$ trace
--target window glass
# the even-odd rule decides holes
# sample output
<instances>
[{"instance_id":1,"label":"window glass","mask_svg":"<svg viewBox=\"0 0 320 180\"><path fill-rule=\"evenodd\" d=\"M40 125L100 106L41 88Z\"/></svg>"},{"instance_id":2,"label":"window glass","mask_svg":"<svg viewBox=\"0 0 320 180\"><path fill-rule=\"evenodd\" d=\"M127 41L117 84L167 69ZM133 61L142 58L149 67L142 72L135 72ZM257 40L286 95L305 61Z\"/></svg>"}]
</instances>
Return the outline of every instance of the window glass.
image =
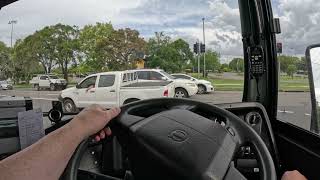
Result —
<instances>
[{"instance_id":1,"label":"window glass","mask_svg":"<svg viewBox=\"0 0 320 180\"><path fill-rule=\"evenodd\" d=\"M125 74L127 73L123 74L123 82L127 82L127 74Z\"/></svg>"},{"instance_id":2,"label":"window glass","mask_svg":"<svg viewBox=\"0 0 320 180\"><path fill-rule=\"evenodd\" d=\"M45 76L42 76L41 75L40 80L45 80L49 77Z\"/></svg>"},{"instance_id":3,"label":"window glass","mask_svg":"<svg viewBox=\"0 0 320 180\"><path fill-rule=\"evenodd\" d=\"M278 57L279 73L278 106L277 119L286 122L293 124L307 130L310 130L311 116L311 101L308 77L308 70L305 55L305 51L308 46L314 43L320 43L320 38L318 34L319 30L319 19L318 12L313 8L320 4L319 1L312 2L313 5L309 6L311 2L301 1L290 0L286 1L280 1L277 3L273 3L274 17L280 19L282 33L277 35Z\"/></svg>"},{"instance_id":4,"label":"window glass","mask_svg":"<svg viewBox=\"0 0 320 180\"><path fill-rule=\"evenodd\" d=\"M175 77L164 71L159 71L166 76L166 77L171 79L175 79Z\"/></svg>"},{"instance_id":5,"label":"window glass","mask_svg":"<svg viewBox=\"0 0 320 180\"><path fill-rule=\"evenodd\" d=\"M134 76L134 80L137 80L137 73L135 71Z\"/></svg>"},{"instance_id":6,"label":"window glass","mask_svg":"<svg viewBox=\"0 0 320 180\"><path fill-rule=\"evenodd\" d=\"M138 79L145 80L150 80L149 73L148 71L138 71Z\"/></svg>"},{"instance_id":7,"label":"window glass","mask_svg":"<svg viewBox=\"0 0 320 180\"><path fill-rule=\"evenodd\" d=\"M128 80L131 81L132 81L132 73L128 73L127 76L128 76Z\"/></svg>"},{"instance_id":8,"label":"window glass","mask_svg":"<svg viewBox=\"0 0 320 180\"><path fill-rule=\"evenodd\" d=\"M150 80L162 80L162 79L164 76L163 77L160 73L152 71L150 73Z\"/></svg>"},{"instance_id":9,"label":"window glass","mask_svg":"<svg viewBox=\"0 0 320 180\"><path fill-rule=\"evenodd\" d=\"M98 87L110 87L114 85L115 79L115 75L101 75L99 81Z\"/></svg>"},{"instance_id":10,"label":"window glass","mask_svg":"<svg viewBox=\"0 0 320 180\"><path fill-rule=\"evenodd\" d=\"M94 76L90 77L84 80L79 86L82 90L82 88L87 88L91 86L95 86L97 76Z\"/></svg>"},{"instance_id":11,"label":"window glass","mask_svg":"<svg viewBox=\"0 0 320 180\"><path fill-rule=\"evenodd\" d=\"M52 79L60 79L56 76L49 76L51 80Z\"/></svg>"},{"instance_id":12,"label":"window glass","mask_svg":"<svg viewBox=\"0 0 320 180\"><path fill-rule=\"evenodd\" d=\"M175 78L184 79L190 79L190 77L182 75L171 75L174 76Z\"/></svg>"}]
</instances>

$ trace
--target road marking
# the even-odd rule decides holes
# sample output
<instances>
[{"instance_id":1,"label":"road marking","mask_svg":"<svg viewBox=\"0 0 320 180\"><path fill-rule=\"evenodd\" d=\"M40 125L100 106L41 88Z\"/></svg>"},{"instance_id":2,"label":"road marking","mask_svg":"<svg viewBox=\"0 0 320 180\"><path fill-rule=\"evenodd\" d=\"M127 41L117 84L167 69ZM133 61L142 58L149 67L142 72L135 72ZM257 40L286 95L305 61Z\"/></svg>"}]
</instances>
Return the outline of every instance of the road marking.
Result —
<instances>
[{"instance_id":1,"label":"road marking","mask_svg":"<svg viewBox=\"0 0 320 180\"><path fill-rule=\"evenodd\" d=\"M305 113L306 116L311 116L311 114Z\"/></svg>"},{"instance_id":2,"label":"road marking","mask_svg":"<svg viewBox=\"0 0 320 180\"><path fill-rule=\"evenodd\" d=\"M278 110L279 113L285 113L290 114L294 114L296 112L284 110Z\"/></svg>"}]
</instances>

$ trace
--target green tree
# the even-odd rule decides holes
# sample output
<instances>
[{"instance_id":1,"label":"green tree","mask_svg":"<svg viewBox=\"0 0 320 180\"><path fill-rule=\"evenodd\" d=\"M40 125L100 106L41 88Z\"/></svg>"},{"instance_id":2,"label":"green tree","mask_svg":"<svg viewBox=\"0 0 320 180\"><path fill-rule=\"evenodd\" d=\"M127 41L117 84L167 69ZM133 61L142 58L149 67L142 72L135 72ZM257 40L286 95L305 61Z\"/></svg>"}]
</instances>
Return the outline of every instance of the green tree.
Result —
<instances>
[{"instance_id":1,"label":"green tree","mask_svg":"<svg viewBox=\"0 0 320 180\"><path fill-rule=\"evenodd\" d=\"M73 27L68 25L58 24L57 25L44 27L44 28L25 38L25 39L18 43L15 49L15 58L18 65L20 61L30 62L31 65L33 61L34 62L39 62L42 66L45 73L51 73L52 68L57 65L60 67L65 79L68 79L68 66L77 61L78 54L79 50L78 35L79 31L77 27ZM18 66L15 68L19 68Z\"/></svg>"},{"instance_id":2,"label":"green tree","mask_svg":"<svg viewBox=\"0 0 320 180\"><path fill-rule=\"evenodd\" d=\"M48 28L52 29L52 36L55 37L51 44L53 48L53 52L49 52L53 55L55 62L59 65L64 76L64 79L68 80L68 67L73 63L77 63L77 59L79 52L79 41L78 43L79 32L78 28L76 26L72 26L60 24L56 24L58 25L51 26Z\"/></svg>"},{"instance_id":3,"label":"green tree","mask_svg":"<svg viewBox=\"0 0 320 180\"><path fill-rule=\"evenodd\" d=\"M53 35L53 31L50 27L46 27L36 32L25 39L26 43L25 44L29 49L27 50L31 53L27 54L30 56L29 59L33 58L40 62L44 69L45 73L51 73L51 69L56 65L56 61L55 63L54 59L53 50L54 52L53 43L55 38Z\"/></svg>"},{"instance_id":4,"label":"green tree","mask_svg":"<svg viewBox=\"0 0 320 180\"><path fill-rule=\"evenodd\" d=\"M287 74L293 78L294 73L296 73L297 69L297 67L295 65L291 64L288 66L287 73Z\"/></svg>"},{"instance_id":5,"label":"green tree","mask_svg":"<svg viewBox=\"0 0 320 180\"><path fill-rule=\"evenodd\" d=\"M280 62L280 66L281 72L289 73L288 72L288 68L290 65L294 65L296 66L299 60L299 58L297 57L289 56L281 55L283 56L279 56L278 59Z\"/></svg>"},{"instance_id":6,"label":"green tree","mask_svg":"<svg viewBox=\"0 0 320 180\"><path fill-rule=\"evenodd\" d=\"M237 72L244 72L244 60L241 58L235 58L229 63L229 67L232 71Z\"/></svg>"},{"instance_id":7,"label":"green tree","mask_svg":"<svg viewBox=\"0 0 320 180\"><path fill-rule=\"evenodd\" d=\"M114 30L108 38L104 39L99 43L98 48L106 55L107 59L106 63L109 69L116 70L122 70L131 68L135 68L135 64L134 62L141 54L145 54L146 48L146 43L144 39L140 36L139 31L128 28L123 29Z\"/></svg>"},{"instance_id":8,"label":"green tree","mask_svg":"<svg viewBox=\"0 0 320 180\"><path fill-rule=\"evenodd\" d=\"M149 39L149 40L147 44L147 51L148 55L147 60L147 66L153 68L161 68L165 70L167 70L166 60L170 58L167 57L168 54L165 53L166 49L169 45L170 41L170 37L169 36L165 36L163 32L155 32L155 37Z\"/></svg>"},{"instance_id":9,"label":"green tree","mask_svg":"<svg viewBox=\"0 0 320 180\"><path fill-rule=\"evenodd\" d=\"M297 70L299 70L307 72L308 70L305 57L301 57L301 58L297 63Z\"/></svg>"},{"instance_id":10,"label":"green tree","mask_svg":"<svg viewBox=\"0 0 320 180\"><path fill-rule=\"evenodd\" d=\"M31 79L33 74L38 73L43 73L43 70L40 64L41 63L32 57L30 49L28 46L28 42L24 40L17 40L13 49L12 60L13 66L13 72L12 76L15 82L23 81L27 81L27 82Z\"/></svg>"},{"instance_id":11,"label":"green tree","mask_svg":"<svg viewBox=\"0 0 320 180\"><path fill-rule=\"evenodd\" d=\"M229 72L232 70L229 68L229 64L225 63L221 65L220 68L220 72Z\"/></svg>"},{"instance_id":12,"label":"green tree","mask_svg":"<svg viewBox=\"0 0 320 180\"><path fill-rule=\"evenodd\" d=\"M27 60L32 61L36 61L40 63L44 71L44 73L51 73L51 69L56 65L54 54L54 46L55 38L53 35L53 29L49 27L46 27L42 29L38 31L37 31L31 35L27 36L27 37L17 44L17 49L15 50L20 51L15 55L21 57L22 57Z\"/></svg>"},{"instance_id":13,"label":"green tree","mask_svg":"<svg viewBox=\"0 0 320 180\"><path fill-rule=\"evenodd\" d=\"M80 46L80 50L82 54L80 61L81 61L81 67L80 69L84 71L98 71L98 72L102 71L103 67L105 67L107 63L107 58L108 58L106 53L104 53L103 49L100 44L107 40L111 36L114 31L113 27L111 23L97 23L94 25L87 25L80 31L79 40Z\"/></svg>"},{"instance_id":14,"label":"green tree","mask_svg":"<svg viewBox=\"0 0 320 180\"><path fill-rule=\"evenodd\" d=\"M220 57L218 53L214 51L210 50L208 50L205 55L206 57L206 70L217 71L219 70L221 65L220 64ZM203 71L204 57L203 53L200 57L200 66L201 71ZM196 67L198 66L197 58L195 58L194 63L193 62L195 68Z\"/></svg>"},{"instance_id":15,"label":"green tree","mask_svg":"<svg viewBox=\"0 0 320 180\"><path fill-rule=\"evenodd\" d=\"M148 53L147 66L154 68L160 68L166 71L171 72L181 72L191 64L192 64L194 60L193 55L188 43L182 39L178 39L172 42L171 43L170 37L165 35L161 32L156 32L154 37L149 39L147 46Z\"/></svg>"},{"instance_id":16,"label":"green tree","mask_svg":"<svg viewBox=\"0 0 320 180\"><path fill-rule=\"evenodd\" d=\"M5 79L9 78L12 74L12 63L10 57L10 48L6 46L6 44L0 41L0 79Z\"/></svg>"}]
</instances>

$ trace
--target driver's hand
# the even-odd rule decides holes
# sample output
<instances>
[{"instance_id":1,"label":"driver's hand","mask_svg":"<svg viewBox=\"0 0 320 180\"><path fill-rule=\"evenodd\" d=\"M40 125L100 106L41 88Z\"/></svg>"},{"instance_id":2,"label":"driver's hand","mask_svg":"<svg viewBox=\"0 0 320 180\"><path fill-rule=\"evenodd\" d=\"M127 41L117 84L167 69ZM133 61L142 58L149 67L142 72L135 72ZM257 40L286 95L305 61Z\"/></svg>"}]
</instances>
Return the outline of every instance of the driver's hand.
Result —
<instances>
[{"instance_id":1,"label":"driver's hand","mask_svg":"<svg viewBox=\"0 0 320 180\"><path fill-rule=\"evenodd\" d=\"M83 138L86 138L92 135L96 134L95 139L97 141L99 141L107 136L111 135L111 131L109 127L105 128L105 127L109 122L109 121L117 116L120 112L120 108L113 108L109 110L106 110L102 107L98 105L91 105L90 107L86 108L79 113L70 123L76 127L77 131Z\"/></svg>"},{"instance_id":2,"label":"driver's hand","mask_svg":"<svg viewBox=\"0 0 320 180\"><path fill-rule=\"evenodd\" d=\"M281 179L282 180L307 180L306 177L303 176L299 171L295 170L293 171L288 171L284 173Z\"/></svg>"}]
</instances>

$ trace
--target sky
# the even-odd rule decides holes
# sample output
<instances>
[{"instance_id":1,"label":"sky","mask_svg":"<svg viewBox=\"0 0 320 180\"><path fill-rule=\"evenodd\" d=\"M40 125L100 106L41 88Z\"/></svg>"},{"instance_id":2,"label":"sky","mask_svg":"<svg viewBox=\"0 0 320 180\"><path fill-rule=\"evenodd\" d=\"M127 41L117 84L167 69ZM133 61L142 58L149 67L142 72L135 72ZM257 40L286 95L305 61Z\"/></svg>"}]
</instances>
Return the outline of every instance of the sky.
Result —
<instances>
[{"instance_id":1,"label":"sky","mask_svg":"<svg viewBox=\"0 0 320 180\"><path fill-rule=\"evenodd\" d=\"M10 45L10 38L11 26L7 23L11 20L17 20L17 24L14 25L13 38L14 40L23 38L32 33L46 26L61 23L82 27L87 24L94 24L97 22L111 22L115 28L122 28L129 27L133 29L137 29L146 40L154 35L154 32L158 32L163 31L173 39L182 38L191 45L198 40L203 40L202 31L202 18L205 17L206 37L206 43L208 48L219 52L222 57L222 61L228 61L234 57L242 56L242 49L240 19L237 0L126 0L30 0L20 0L0 10L0 40ZM277 40L283 43L284 54L297 55L303 55L306 48L309 44L320 43L320 0L272 0L274 16L280 18L282 33L277 36Z\"/></svg>"}]
</instances>

